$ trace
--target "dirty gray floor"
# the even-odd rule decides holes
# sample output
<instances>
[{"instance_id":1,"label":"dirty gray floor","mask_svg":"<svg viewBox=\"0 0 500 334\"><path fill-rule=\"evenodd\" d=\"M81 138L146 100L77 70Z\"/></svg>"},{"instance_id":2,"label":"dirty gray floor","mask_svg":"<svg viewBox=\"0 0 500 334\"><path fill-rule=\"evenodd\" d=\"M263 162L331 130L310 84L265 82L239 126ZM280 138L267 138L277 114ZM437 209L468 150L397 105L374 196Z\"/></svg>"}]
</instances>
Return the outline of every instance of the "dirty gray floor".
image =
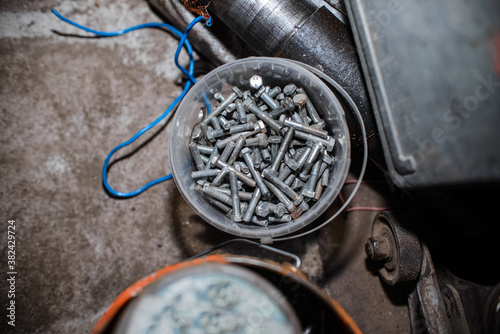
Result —
<instances>
[{"instance_id":1,"label":"dirty gray floor","mask_svg":"<svg viewBox=\"0 0 500 334\"><path fill-rule=\"evenodd\" d=\"M183 200L172 181L161 184L132 199L118 200L109 196L102 187L101 172L103 161L110 150L160 115L182 90L174 83L180 74L172 62L177 40L159 30L139 31L117 38L94 38L61 22L49 11L53 8L83 25L103 30L111 30L149 21L160 22L145 1L134 0L118 1L1 1L0 6L0 178L1 302L0 333L88 333L109 305L125 288L151 272L180 261L230 238L200 220ZM321 232L298 240L276 245L301 256L305 273L335 298L366 333L399 333L410 332L404 297L393 295L381 286L378 276L367 266L363 249L375 212L356 211L342 216ZM109 174L109 182L115 189L125 191L135 189L149 181L170 172L168 146L172 124L157 128L138 143L118 153L117 158L132 154L113 165ZM16 220L16 328L7 325L7 221ZM370 184L364 184L353 205L386 205L386 197ZM231 251L254 255L251 248L237 249ZM352 189L346 186L345 195Z\"/></svg>"}]
</instances>

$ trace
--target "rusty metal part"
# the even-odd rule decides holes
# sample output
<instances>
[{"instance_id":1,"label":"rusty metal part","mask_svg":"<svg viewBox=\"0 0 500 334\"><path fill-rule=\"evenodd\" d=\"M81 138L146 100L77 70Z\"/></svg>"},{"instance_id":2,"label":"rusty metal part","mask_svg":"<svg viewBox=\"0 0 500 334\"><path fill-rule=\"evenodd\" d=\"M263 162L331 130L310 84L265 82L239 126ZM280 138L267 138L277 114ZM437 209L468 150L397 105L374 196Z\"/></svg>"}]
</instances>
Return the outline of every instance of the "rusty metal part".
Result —
<instances>
[{"instance_id":1,"label":"rusty metal part","mask_svg":"<svg viewBox=\"0 0 500 334\"><path fill-rule=\"evenodd\" d=\"M379 273L383 281L390 285L394 285L400 283L409 283L414 282L419 278L422 259L422 249L417 235L401 226L392 212L384 211L377 215L373 224L372 236L368 242L365 249L369 257L375 260L384 261Z\"/></svg>"}]
</instances>

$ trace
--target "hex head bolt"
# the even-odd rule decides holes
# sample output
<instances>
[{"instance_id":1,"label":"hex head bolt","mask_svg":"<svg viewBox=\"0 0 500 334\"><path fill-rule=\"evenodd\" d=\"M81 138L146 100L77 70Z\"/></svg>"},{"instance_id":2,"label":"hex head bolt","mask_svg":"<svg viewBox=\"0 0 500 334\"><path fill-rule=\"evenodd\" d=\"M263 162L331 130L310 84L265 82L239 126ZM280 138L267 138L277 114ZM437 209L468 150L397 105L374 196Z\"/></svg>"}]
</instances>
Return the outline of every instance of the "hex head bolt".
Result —
<instances>
[{"instance_id":1,"label":"hex head bolt","mask_svg":"<svg viewBox=\"0 0 500 334\"><path fill-rule=\"evenodd\" d=\"M297 130L317 136L321 138L325 139L328 137L328 133L326 130L322 130L314 128L310 126L305 125L292 120L285 119L282 124L285 126L291 127Z\"/></svg>"},{"instance_id":2,"label":"hex head bolt","mask_svg":"<svg viewBox=\"0 0 500 334\"><path fill-rule=\"evenodd\" d=\"M231 127L231 125L227 119L223 116L219 116L218 119L220 126L225 130L229 130Z\"/></svg>"},{"instance_id":3,"label":"hex head bolt","mask_svg":"<svg viewBox=\"0 0 500 334\"><path fill-rule=\"evenodd\" d=\"M268 125L277 132L278 132L282 129L282 125L280 124L265 112L259 109L254 101L249 99L247 99L243 102L246 107L247 107L249 111L255 115L258 118Z\"/></svg>"},{"instance_id":4,"label":"hex head bolt","mask_svg":"<svg viewBox=\"0 0 500 334\"><path fill-rule=\"evenodd\" d=\"M268 148L260 149L262 157L264 162L266 163L270 163L272 159L271 153Z\"/></svg>"},{"instance_id":5,"label":"hex head bolt","mask_svg":"<svg viewBox=\"0 0 500 334\"><path fill-rule=\"evenodd\" d=\"M235 146L229 158L227 163L230 165L233 165L237 158L241 150L244 146L246 141L246 139L244 136L240 136L237 141L236 140Z\"/></svg>"},{"instance_id":6,"label":"hex head bolt","mask_svg":"<svg viewBox=\"0 0 500 334\"><path fill-rule=\"evenodd\" d=\"M236 93L232 92L227 98L222 101L218 107L205 117L204 122L207 123L213 118L218 117L221 112L225 110L226 107L230 104L234 102L237 97Z\"/></svg>"},{"instance_id":7,"label":"hex head bolt","mask_svg":"<svg viewBox=\"0 0 500 334\"><path fill-rule=\"evenodd\" d=\"M270 216L267 218L269 223L279 223L288 222L292 221L292 217L288 214L286 214L279 218Z\"/></svg>"},{"instance_id":8,"label":"hex head bolt","mask_svg":"<svg viewBox=\"0 0 500 334\"><path fill-rule=\"evenodd\" d=\"M259 188L256 188L254 192L246 210L243 216L243 221L247 222L247 223L251 221L254 214L255 209L261 197L261 192Z\"/></svg>"},{"instance_id":9,"label":"hex head bolt","mask_svg":"<svg viewBox=\"0 0 500 334\"><path fill-rule=\"evenodd\" d=\"M268 187L272 193L276 196L281 203L283 203L293 219L295 219L299 217L303 212L301 208L296 206L295 205L285 194L270 182L268 181L264 181L264 182Z\"/></svg>"},{"instance_id":10,"label":"hex head bolt","mask_svg":"<svg viewBox=\"0 0 500 334\"><path fill-rule=\"evenodd\" d=\"M321 142L326 148L328 152L332 151L335 144L335 140L333 137L329 136L325 139L300 131L295 131L295 137L296 137L303 140L314 142Z\"/></svg>"},{"instance_id":11,"label":"hex head bolt","mask_svg":"<svg viewBox=\"0 0 500 334\"><path fill-rule=\"evenodd\" d=\"M308 178L307 176L309 173L314 164L317 159L320 152L323 148L323 145L320 143L315 143L313 146L311 151L304 164L304 166L299 176L300 179L304 181Z\"/></svg>"},{"instance_id":12,"label":"hex head bolt","mask_svg":"<svg viewBox=\"0 0 500 334\"><path fill-rule=\"evenodd\" d=\"M269 194L269 190L265 184L264 183L260 174L255 170L254 165L251 154L252 150L246 147L241 150L240 155L242 157L243 157L257 186L261 191L261 195L266 198Z\"/></svg>"},{"instance_id":13,"label":"hex head bolt","mask_svg":"<svg viewBox=\"0 0 500 334\"><path fill-rule=\"evenodd\" d=\"M213 198L225 204L225 205L232 206L232 202L231 197L220 192L216 190L216 188L208 184L204 184L202 189L204 194Z\"/></svg>"},{"instance_id":14,"label":"hex head bolt","mask_svg":"<svg viewBox=\"0 0 500 334\"><path fill-rule=\"evenodd\" d=\"M218 154L219 154L218 148L217 147L213 147L209 157L209 161ZM211 164L209 163L207 163L205 169L206 170L212 169L211 168Z\"/></svg>"},{"instance_id":15,"label":"hex head bolt","mask_svg":"<svg viewBox=\"0 0 500 334\"><path fill-rule=\"evenodd\" d=\"M245 109L243 103L240 99L238 99L235 101L236 105L236 110L238 115L238 119L240 123L246 123L247 121L247 117Z\"/></svg>"},{"instance_id":16,"label":"hex head bolt","mask_svg":"<svg viewBox=\"0 0 500 334\"><path fill-rule=\"evenodd\" d=\"M386 236L376 237L370 237L365 245L365 251L368 257L373 260L378 261L390 261L392 258L392 249L390 240Z\"/></svg>"},{"instance_id":17,"label":"hex head bolt","mask_svg":"<svg viewBox=\"0 0 500 334\"><path fill-rule=\"evenodd\" d=\"M306 96L306 106L307 112L311 119L313 123L318 124L321 126L325 126L325 120L321 119L317 112L317 111L314 106L305 92L303 88L299 88L298 90L297 88L297 93L302 94Z\"/></svg>"},{"instance_id":18,"label":"hex head bolt","mask_svg":"<svg viewBox=\"0 0 500 334\"><path fill-rule=\"evenodd\" d=\"M273 110L279 107L281 105L270 96L265 92L263 92L260 97L268 107L272 110Z\"/></svg>"},{"instance_id":19,"label":"hex head bolt","mask_svg":"<svg viewBox=\"0 0 500 334\"><path fill-rule=\"evenodd\" d=\"M234 134L247 131L251 131L255 130L255 123L251 122L250 122L234 126L229 129L229 134Z\"/></svg>"},{"instance_id":20,"label":"hex head bolt","mask_svg":"<svg viewBox=\"0 0 500 334\"><path fill-rule=\"evenodd\" d=\"M276 173L269 169L265 169L262 173L263 177L268 180L280 190L293 201L295 205L297 205L301 203L303 199L303 196L297 193L274 174Z\"/></svg>"},{"instance_id":21,"label":"hex head bolt","mask_svg":"<svg viewBox=\"0 0 500 334\"><path fill-rule=\"evenodd\" d=\"M228 214L232 211L231 207L217 200L206 195L205 194L203 190L203 187L199 185L196 185L194 190L205 198L213 205L217 207L227 214Z\"/></svg>"},{"instance_id":22,"label":"hex head bolt","mask_svg":"<svg viewBox=\"0 0 500 334\"><path fill-rule=\"evenodd\" d=\"M234 142L242 135L246 137L250 136L253 132L247 131L245 132L244 132L233 134L233 135L222 140L217 141L216 146L220 149L222 149L226 147L231 141Z\"/></svg>"},{"instance_id":23,"label":"hex head bolt","mask_svg":"<svg viewBox=\"0 0 500 334\"><path fill-rule=\"evenodd\" d=\"M287 212L285 207L283 203L274 204L269 202L265 202L261 201L257 206L255 212L256 215L262 217L268 217L270 213L274 213L273 214L278 217L281 217Z\"/></svg>"},{"instance_id":24,"label":"hex head bolt","mask_svg":"<svg viewBox=\"0 0 500 334\"><path fill-rule=\"evenodd\" d=\"M321 166L322 161L317 161L312 168L310 176L303 189L302 194L306 197L310 198L314 198L315 196L315 189L316 183L319 177L319 174Z\"/></svg>"},{"instance_id":25,"label":"hex head bolt","mask_svg":"<svg viewBox=\"0 0 500 334\"><path fill-rule=\"evenodd\" d=\"M253 75L249 80L249 84L252 89L256 90L260 89L263 85L263 81L262 77L258 75Z\"/></svg>"},{"instance_id":26,"label":"hex head bolt","mask_svg":"<svg viewBox=\"0 0 500 334\"><path fill-rule=\"evenodd\" d=\"M240 199L238 193L237 175L234 171L230 171L229 174L230 187L233 211L233 215L232 220L236 222L241 222L242 218L240 207Z\"/></svg>"},{"instance_id":27,"label":"hex head bolt","mask_svg":"<svg viewBox=\"0 0 500 334\"><path fill-rule=\"evenodd\" d=\"M236 145L237 144L233 141L230 141L224 149L221 155L220 156L220 160L223 162L227 162L227 161L229 158ZM212 157L211 160L209 161L212 161Z\"/></svg>"},{"instance_id":28,"label":"hex head bolt","mask_svg":"<svg viewBox=\"0 0 500 334\"><path fill-rule=\"evenodd\" d=\"M242 191L238 191L238 195L240 199L240 201L247 201L247 202L251 200L253 193L246 192ZM229 189L223 189L219 187L219 188L216 190L226 195L231 196L231 190Z\"/></svg>"},{"instance_id":29,"label":"hex head bolt","mask_svg":"<svg viewBox=\"0 0 500 334\"><path fill-rule=\"evenodd\" d=\"M266 220L261 220L259 219L255 216L253 216L251 220L252 223L260 226L264 227L268 226L268 221Z\"/></svg>"},{"instance_id":30,"label":"hex head bolt","mask_svg":"<svg viewBox=\"0 0 500 334\"><path fill-rule=\"evenodd\" d=\"M194 161L197 169L200 171L205 169L205 165L202 159L200 152L196 143L192 142L189 144L189 148Z\"/></svg>"},{"instance_id":31,"label":"hex head bolt","mask_svg":"<svg viewBox=\"0 0 500 334\"><path fill-rule=\"evenodd\" d=\"M295 134L295 130L292 128L288 128L288 130L275 156L270 168L274 171L277 171L279 166L285 155Z\"/></svg>"},{"instance_id":32,"label":"hex head bolt","mask_svg":"<svg viewBox=\"0 0 500 334\"><path fill-rule=\"evenodd\" d=\"M247 177L244 173L241 172L236 170L235 168L220 160L220 156L216 155L210 162L212 165L222 169L223 168L227 166L228 167L232 170L236 172L238 179L239 179L246 184L251 187L255 187L256 186L256 182L251 178Z\"/></svg>"},{"instance_id":33,"label":"hex head bolt","mask_svg":"<svg viewBox=\"0 0 500 334\"><path fill-rule=\"evenodd\" d=\"M191 177L194 179L199 179L207 177L215 177L219 174L221 170L217 169L211 169L207 170L197 171L192 171L191 173Z\"/></svg>"},{"instance_id":34,"label":"hex head bolt","mask_svg":"<svg viewBox=\"0 0 500 334\"><path fill-rule=\"evenodd\" d=\"M260 170L262 163L263 160L260 149L258 148L254 148L252 156L254 163L254 167L258 170Z\"/></svg>"},{"instance_id":35,"label":"hex head bolt","mask_svg":"<svg viewBox=\"0 0 500 334\"><path fill-rule=\"evenodd\" d=\"M231 170L227 167L225 167L221 169L220 173L216 176L212 182L213 185L216 186L220 186L225 178L227 177L230 171Z\"/></svg>"}]
</instances>

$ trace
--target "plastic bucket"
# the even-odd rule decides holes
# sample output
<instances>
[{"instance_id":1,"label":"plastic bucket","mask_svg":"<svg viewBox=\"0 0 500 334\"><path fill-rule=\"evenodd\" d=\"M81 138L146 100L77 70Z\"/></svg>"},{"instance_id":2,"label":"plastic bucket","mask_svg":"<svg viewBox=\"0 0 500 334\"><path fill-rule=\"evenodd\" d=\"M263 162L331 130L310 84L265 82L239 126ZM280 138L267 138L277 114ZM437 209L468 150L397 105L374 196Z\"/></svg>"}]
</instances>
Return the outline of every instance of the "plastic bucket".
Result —
<instances>
[{"instance_id":1,"label":"plastic bucket","mask_svg":"<svg viewBox=\"0 0 500 334\"><path fill-rule=\"evenodd\" d=\"M170 142L170 151L171 167L175 182L181 194L197 214L210 224L221 230L234 235L249 238L272 238L290 234L301 229L314 221L330 206L338 195L347 175L350 164L350 138L343 108L335 95L322 80L303 67L286 59L263 57L252 57L235 61L217 68L209 73L190 90L181 103L174 117L174 130L171 135ZM334 148L330 155L335 158L335 162L330 168L330 179L329 184L324 190L320 200L311 205L310 209L294 220L290 222L263 227L242 222L234 222L194 190L196 183L191 177L191 172L196 169L188 147L193 129L196 124L200 123L204 116L200 109L205 106L204 95L212 102L214 94L218 92L225 96L230 94L233 86L237 86L242 90L250 89L249 80L254 74L262 77L265 85L273 87L278 86L283 87L290 83L303 88L319 114L325 120L328 133L336 140Z\"/></svg>"}]
</instances>

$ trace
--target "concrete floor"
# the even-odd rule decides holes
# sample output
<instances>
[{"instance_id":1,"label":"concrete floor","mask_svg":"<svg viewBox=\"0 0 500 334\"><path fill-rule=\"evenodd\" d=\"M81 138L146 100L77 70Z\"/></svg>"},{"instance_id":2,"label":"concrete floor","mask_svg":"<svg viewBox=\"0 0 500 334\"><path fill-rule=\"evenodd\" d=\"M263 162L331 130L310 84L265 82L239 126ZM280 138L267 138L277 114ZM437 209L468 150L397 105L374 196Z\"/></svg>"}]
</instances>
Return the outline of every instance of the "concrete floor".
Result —
<instances>
[{"instance_id":1,"label":"concrete floor","mask_svg":"<svg viewBox=\"0 0 500 334\"><path fill-rule=\"evenodd\" d=\"M174 83L180 74L172 63L177 41L164 32L156 30L140 31L116 38L92 38L60 21L49 11L53 8L83 25L103 30L110 30L150 21L160 22L145 1L134 0L88 1L43 1L34 2L20 1L0 2L0 177L1 261L2 281L0 293L1 307L6 313L7 220L16 219L16 328L8 326L4 312L0 318L0 333L88 333L109 305L125 288L151 272L183 260L232 237L211 227L197 217L180 195L173 181L161 184L132 199L118 200L109 196L103 189L101 177L102 164L109 151L160 115L182 90ZM401 333L410 332L405 297L383 289L377 275L366 266L363 245L370 233L374 212L360 212L344 214L322 231L301 239L276 245L301 256L305 273L338 300L366 333ZM172 125L168 124L155 130L130 148L119 152L116 159L135 152L112 166L108 181L117 190L126 191L136 189L147 182L170 172L168 146ZM363 185L354 205L383 205L394 199L369 185ZM262 255L250 248L231 248L232 252L250 255Z\"/></svg>"}]
</instances>

